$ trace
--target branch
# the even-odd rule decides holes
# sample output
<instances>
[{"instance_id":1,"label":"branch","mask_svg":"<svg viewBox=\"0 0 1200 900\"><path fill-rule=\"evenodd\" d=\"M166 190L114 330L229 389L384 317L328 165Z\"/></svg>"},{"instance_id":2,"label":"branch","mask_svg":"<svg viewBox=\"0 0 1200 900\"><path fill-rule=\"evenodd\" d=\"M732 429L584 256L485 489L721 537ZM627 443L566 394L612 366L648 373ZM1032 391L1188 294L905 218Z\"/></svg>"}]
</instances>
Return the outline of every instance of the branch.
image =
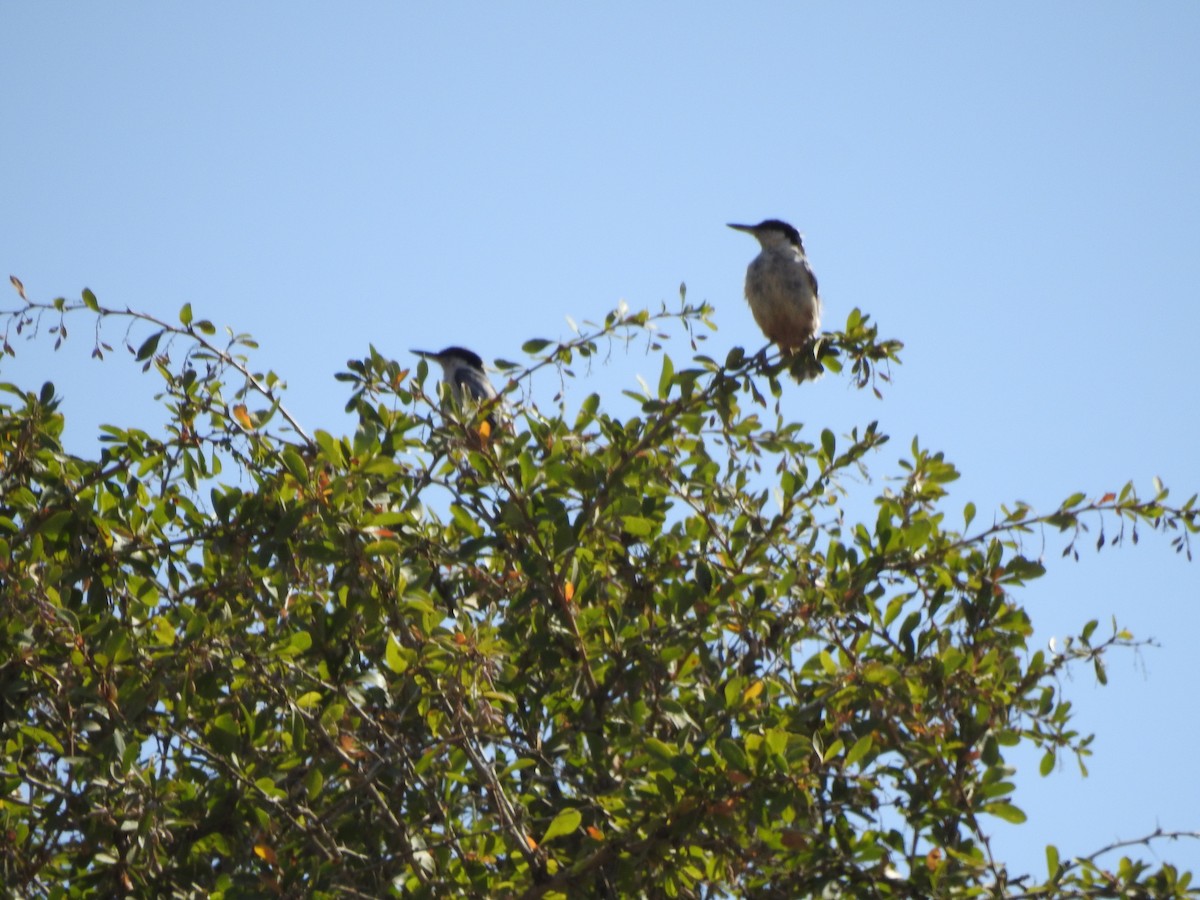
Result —
<instances>
[{"instance_id":1,"label":"branch","mask_svg":"<svg viewBox=\"0 0 1200 900\"><path fill-rule=\"evenodd\" d=\"M274 389L264 383L244 364L226 350L219 347L205 336L216 332L208 320L192 323L189 304L184 307L186 313L181 314L182 326L171 324L155 316L126 308L122 310L99 305L91 291L85 290L82 301L67 304L61 297L50 303L33 302L25 296L23 288L15 277L11 278L25 305L19 310L0 310L0 317L19 318L17 329L19 333L24 322L46 313L57 313L61 316L82 310L89 310L100 318L119 317L148 323L160 329L160 334L186 337L243 376L249 386L271 404L309 447L314 446L313 439L298 421L282 403ZM5 339L3 351L12 355L12 348ZM153 354L156 344L143 343L143 348L150 346L149 354Z\"/></svg>"}]
</instances>

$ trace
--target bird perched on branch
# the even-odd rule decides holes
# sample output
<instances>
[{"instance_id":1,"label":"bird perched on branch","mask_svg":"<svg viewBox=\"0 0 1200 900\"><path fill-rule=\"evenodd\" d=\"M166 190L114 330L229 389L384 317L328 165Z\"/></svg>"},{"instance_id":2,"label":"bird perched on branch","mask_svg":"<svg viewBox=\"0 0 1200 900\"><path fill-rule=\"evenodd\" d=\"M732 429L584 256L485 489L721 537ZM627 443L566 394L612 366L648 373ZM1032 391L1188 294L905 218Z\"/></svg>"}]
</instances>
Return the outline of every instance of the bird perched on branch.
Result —
<instances>
[{"instance_id":1,"label":"bird perched on branch","mask_svg":"<svg viewBox=\"0 0 1200 900\"><path fill-rule=\"evenodd\" d=\"M448 385L455 403L464 410L469 404L477 407L496 400L498 393L487 376L482 358L474 352L458 346L452 346L436 352L415 349L411 351L421 357L438 363L443 368L443 382ZM494 412L488 412L487 422L494 428L496 424Z\"/></svg>"},{"instance_id":2,"label":"bird perched on branch","mask_svg":"<svg viewBox=\"0 0 1200 900\"><path fill-rule=\"evenodd\" d=\"M755 320L767 338L786 352L791 353L805 346L819 331L821 308L817 280L808 262L799 232L794 227L780 220L770 219L755 225L728 224L730 228L752 234L758 241L762 250L748 266L745 283L745 294Z\"/></svg>"}]
</instances>

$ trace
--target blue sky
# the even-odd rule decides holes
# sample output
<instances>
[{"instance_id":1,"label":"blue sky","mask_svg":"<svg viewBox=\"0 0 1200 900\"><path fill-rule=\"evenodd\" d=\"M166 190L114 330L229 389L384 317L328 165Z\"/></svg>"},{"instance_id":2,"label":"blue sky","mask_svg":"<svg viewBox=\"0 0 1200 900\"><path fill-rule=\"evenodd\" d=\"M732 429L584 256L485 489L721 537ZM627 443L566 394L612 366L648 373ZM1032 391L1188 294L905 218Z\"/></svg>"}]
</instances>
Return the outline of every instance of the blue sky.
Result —
<instances>
[{"instance_id":1,"label":"blue sky","mask_svg":"<svg viewBox=\"0 0 1200 900\"><path fill-rule=\"evenodd\" d=\"M565 316L597 319L623 299L635 308L675 301L680 282L718 309L709 353L763 344L741 297L743 271L756 246L723 224L779 216L802 230L833 328L857 305L907 346L882 403L831 376L787 393L785 409L817 430L880 421L896 448L875 466L876 490L914 434L959 464L951 508L973 500L984 513L1018 497L1046 509L1078 489L1096 496L1133 479L1145 494L1158 474L1182 501L1200 487L1194 353L1200 273L1200 4L1020 3L1001 4L656 4L552 5L8 3L1 6L0 264L43 301L91 287L103 302L173 316L182 304L261 341L255 362L289 381L289 405L309 426L344 430L345 389L331 377L370 344L401 360L410 348L465 344L488 358L517 358L526 338L566 334ZM1024 594L1042 643L1096 616L1158 640L1162 648L1111 657L1107 689L1082 670L1062 686L1078 708L1078 729L1098 734L1087 780L1070 763L1045 780L1026 757L1016 801L1031 817L1021 828L997 823L994 848L1017 867L1043 872L1045 841L1069 855L1157 828L1200 829L1192 752L1200 738L1197 703L1200 572L1157 539L1067 564L1052 534L1045 550L1051 573ZM0 364L0 379L33 387L51 378L66 399L69 444L86 450L100 422L153 423L155 385L119 356L101 364L89 359L89 330L80 318L61 352L24 344ZM634 352L575 387L614 397L660 367ZM1161 855L1200 870L1200 845L1164 846Z\"/></svg>"}]
</instances>

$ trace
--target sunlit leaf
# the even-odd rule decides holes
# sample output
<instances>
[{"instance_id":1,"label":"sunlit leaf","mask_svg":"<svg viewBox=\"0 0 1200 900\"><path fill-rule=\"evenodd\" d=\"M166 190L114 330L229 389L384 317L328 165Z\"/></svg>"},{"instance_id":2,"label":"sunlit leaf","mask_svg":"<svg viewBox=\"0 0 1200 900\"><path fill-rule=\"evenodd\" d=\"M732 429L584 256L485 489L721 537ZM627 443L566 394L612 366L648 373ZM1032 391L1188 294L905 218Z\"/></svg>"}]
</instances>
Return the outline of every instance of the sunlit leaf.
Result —
<instances>
[{"instance_id":1,"label":"sunlit leaf","mask_svg":"<svg viewBox=\"0 0 1200 900\"><path fill-rule=\"evenodd\" d=\"M577 830L582 818L581 813L576 809L568 807L559 812L552 821L540 843L545 844L557 837L571 834Z\"/></svg>"}]
</instances>

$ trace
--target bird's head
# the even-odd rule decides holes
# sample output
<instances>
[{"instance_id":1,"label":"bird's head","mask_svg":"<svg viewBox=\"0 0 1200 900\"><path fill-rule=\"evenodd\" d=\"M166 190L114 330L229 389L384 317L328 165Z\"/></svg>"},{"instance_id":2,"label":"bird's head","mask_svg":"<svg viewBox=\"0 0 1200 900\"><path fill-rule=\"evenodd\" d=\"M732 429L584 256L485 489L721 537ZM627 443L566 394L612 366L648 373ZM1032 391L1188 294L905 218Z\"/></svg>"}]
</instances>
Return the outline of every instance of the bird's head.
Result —
<instances>
[{"instance_id":1,"label":"bird's head","mask_svg":"<svg viewBox=\"0 0 1200 900\"><path fill-rule=\"evenodd\" d=\"M414 349L410 352L422 357L439 363L444 367L458 365L465 366L482 371L484 367L482 357L470 350L455 345L436 352Z\"/></svg>"},{"instance_id":2,"label":"bird's head","mask_svg":"<svg viewBox=\"0 0 1200 900\"><path fill-rule=\"evenodd\" d=\"M756 225L729 224L728 227L753 235L764 249L791 247L803 250L802 239L797 229L785 222L775 219L768 219Z\"/></svg>"}]
</instances>

